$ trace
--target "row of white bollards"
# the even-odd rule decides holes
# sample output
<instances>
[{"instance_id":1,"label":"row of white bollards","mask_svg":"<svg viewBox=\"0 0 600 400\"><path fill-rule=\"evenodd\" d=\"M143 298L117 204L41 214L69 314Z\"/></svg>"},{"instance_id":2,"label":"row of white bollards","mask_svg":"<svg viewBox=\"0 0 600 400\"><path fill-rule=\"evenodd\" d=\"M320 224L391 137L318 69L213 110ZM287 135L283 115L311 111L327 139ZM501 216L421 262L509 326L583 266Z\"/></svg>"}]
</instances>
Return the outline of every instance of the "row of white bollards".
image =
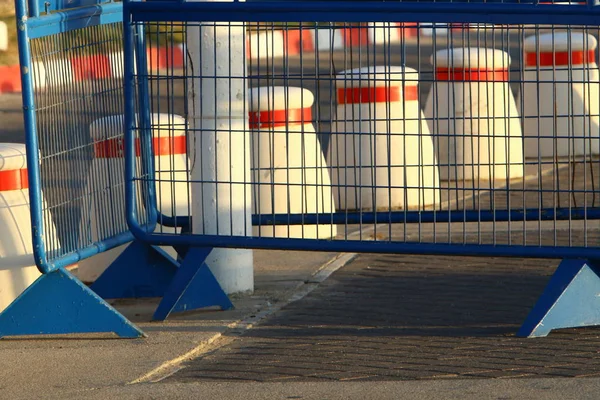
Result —
<instances>
[{"instance_id":1,"label":"row of white bollards","mask_svg":"<svg viewBox=\"0 0 600 400\"><path fill-rule=\"evenodd\" d=\"M338 210L374 209L380 210L420 208L440 203L440 180L504 180L524 177L524 156L529 157L598 153L598 138L590 139L598 119L598 70L593 58L596 40L583 34L574 33L569 36L559 34L539 36L540 45L526 41L524 106L525 127L523 132L518 108L509 86L509 55L501 50L474 48L461 48L438 51L432 59L435 67L435 78L423 112L419 107L418 72L406 67L366 67L343 72L336 77L337 107L326 161L312 123L313 94L306 89L287 87L263 87L249 90L249 126L251 133L252 201L254 213L260 215L329 213ZM327 225L287 225L254 227L253 236L327 238L336 236L335 226ZM570 145L563 143L556 152L554 126L559 133L571 129L569 136L559 139L572 144L574 136L583 138L570 152L566 152ZM183 186L172 199L179 204L174 207L188 210L188 197ZM168 211L171 190L168 185L159 191L167 202L160 209ZM173 168L166 160L156 162L158 176ZM538 81L544 84L547 72L553 74L548 87L540 86L541 94L536 96ZM554 54L548 63L548 43L552 43ZM541 60L540 71L534 62L537 57ZM528 54L539 47L539 56ZM554 112L556 108L567 110L562 114ZM584 65L575 73L572 66ZM539 103L531 100L532 95L539 99ZM162 116L163 121L174 117ZM153 120L154 127L162 125ZM535 152L538 142L541 151Z\"/></svg>"}]
</instances>

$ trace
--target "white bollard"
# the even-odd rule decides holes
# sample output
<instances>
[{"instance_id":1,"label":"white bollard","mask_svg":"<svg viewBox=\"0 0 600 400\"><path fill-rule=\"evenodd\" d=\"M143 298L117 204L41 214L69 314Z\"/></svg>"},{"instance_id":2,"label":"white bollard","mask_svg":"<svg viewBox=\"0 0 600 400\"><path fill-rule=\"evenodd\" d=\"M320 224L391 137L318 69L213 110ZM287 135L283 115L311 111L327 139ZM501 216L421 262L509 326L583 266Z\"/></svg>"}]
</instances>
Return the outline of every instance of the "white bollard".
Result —
<instances>
[{"instance_id":1,"label":"white bollard","mask_svg":"<svg viewBox=\"0 0 600 400\"><path fill-rule=\"evenodd\" d=\"M435 78L426 103L425 112L430 129L436 140L436 152L440 168L441 180L485 180L510 179L523 177L523 147L521 125L515 102L508 83L509 56L505 51L483 48L457 48L438 51L431 57L435 68Z\"/></svg>"},{"instance_id":2,"label":"white bollard","mask_svg":"<svg viewBox=\"0 0 600 400\"><path fill-rule=\"evenodd\" d=\"M524 42L525 55L523 73L523 92L522 96L525 157L530 158L577 156L588 156L600 153L600 139L599 135L600 123L600 97L599 71L595 59L597 41L594 36L580 32L557 32L528 37Z\"/></svg>"},{"instance_id":3,"label":"white bollard","mask_svg":"<svg viewBox=\"0 0 600 400\"><path fill-rule=\"evenodd\" d=\"M312 121L311 108L314 102L314 95L308 90L295 87L262 87L250 89L250 126L251 130L253 182L253 205L254 213L262 215L281 214L295 214L334 213L333 203L329 173ZM254 227L253 235L265 237L315 238L324 239L336 236L336 226L331 224L321 225L282 225Z\"/></svg>"},{"instance_id":4,"label":"white bollard","mask_svg":"<svg viewBox=\"0 0 600 400\"><path fill-rule=\"evenodd\" d=\"M1 228L0 233L0 312L13 302L16 298L41 275L34 262L33 254L28 183L27 179L26 148L25 144L16 144L0 143L0 224ZM48 215L45 219L44 238L54 238L51 245L47 243L48 248L58 249L59 243L52 218Z\"/></svg>"},{"instance_id":5,"label":"white bollard","mask_svg":"<svg viewBox=\"0 0 600 400\"><path fill-rule=\"evenodd\" d=\"M127 230L125 219L124 160L122 143L124 119L124 115L113 115L94 121L90 127L90 134L93 141L95 157L91 164L88 180L89 203L82 211L80 235L82 235L81 245L85 246ZM185 134L186 122L181 116L170 114L151 114L152 136L152 145L155 156L154 162L156 185L156 197L158 210L165 216L189 216L189 189L187 183L187 173L186 138ZM79 262L78 277L84 282L94 282L121 253L127 245L123 245ZM175 229L158 225L155 232L175 233ZM165 251L175 259L178 255L172 247L163 247ZM139 138L135 143L139 147Z\"/></svg>"},{"instance_id":6,"label":"white bollard","mask_svg":"<svg viewBox=\"0 0 600 400\"><path fill-rule=\"evenodd\" d=\"M439 176L434 153L433 142L426 123L419 107L418 96L418 74L416 70L406 67L391 67L379 66L354 69L342 73L336 77L337 97L337 115L332 131L327 158L331 171L336 207L340 210L369 209L420 208L440 202Z\"/></svg>"},{"instance_id":7,"label":"white bollard","mask_svg":"<svg viewBox=\"0 0 600 400\"><path fill-rule=\"evenodd\" d=\"M191 172L192 182L192 194L193 234L252 237L250 150L248 123L246 69L244 46L246 36L244 24L236 22L226 23L218 22L217 26L207 23L200 27L188 27L187 32L189 56L195 66L201 67L188 72L200 77L194 79L194 90L188 94L190 107L188 111L193 130L190 145ZM250 249L219 249L212 250L207 260L207 264L226 293L246 292L254 290L253 267L253 255Z\"/></svg>"}]
</instances>

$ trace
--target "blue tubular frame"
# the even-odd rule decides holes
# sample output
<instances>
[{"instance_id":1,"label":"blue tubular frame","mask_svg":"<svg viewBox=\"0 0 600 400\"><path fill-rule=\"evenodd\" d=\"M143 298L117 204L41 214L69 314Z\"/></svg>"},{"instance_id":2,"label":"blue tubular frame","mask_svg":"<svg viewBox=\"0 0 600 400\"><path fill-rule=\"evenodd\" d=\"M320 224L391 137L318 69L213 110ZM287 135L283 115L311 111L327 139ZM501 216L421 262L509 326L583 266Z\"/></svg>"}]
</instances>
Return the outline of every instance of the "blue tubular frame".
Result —
<instances>
[{"instance_id":1,"label":"blue tubular frame","mask_svg":"<svg viewBox=\"0 0 600 400\"><path fill-rule=\"evenodd\" d=\"M201 292L194 278L206 273L205 264L195 269L191 264L203 262L212 247L324 251L508 257L565 258L517 335L532 337L547 335L552 329L600 324L600 307L596 294L600 289L600 248L557 246L553 247L480 244L422 243L383 241L292 239L236 236L155 234L139 223L136 212L134 131L132 117L135 112L135 85L132 53L134 49L132 35L137 23L152 22L187 22L210 21L277 22L283 18L289 22L387 22L392 20L396 22L526 24L553 24L579 26L600 24L600 7L592 0L583 5L540 4L533 0L526 4L515 1L500 1L474 2L467 0L432 2L393 2L343 1L319 1L241 2L189 2L177 0L140 1L124 0L126 55L125 81L127 125L125 140L126 156L126 188L127 222L136 240L154 245L170 245L182 250L183 261L173 280L155 317L162 319L172 311L187 309L188 304L178 304L176 299L189 301L189 305L199 307L214 303L225 306L219 292L214 292L214 277L210 274L204 276L206 297L189 299L190 291ZM444 211L353 212L293 215L253 215L253 225L334 224L429 222L546 221L600 219L600 209L570 208L482 211L478 210ZM186 227L189 223L190 217L172 218L160 215L156 209L150 213L159 216L162 225ZM574 307L582 303L586 304L574 311ZM156 208L156 202L147 205Z\"/></svg>"},{"instance_id":2,"label":"blue tubular frame","mask_svg":"<svg viewBox=\"0 0 600 400\"><path fill-rule=\"evenodd\" d=\"M360 22L364 21L383 22L393 20L399 22L439 22L462 23L506 23L508 18L511 23L581 25L593 25L598 23L600 8L590 1L585 5L562 5L529 3L476 3L467 1L437 2L371 2L365 1L343 2L343 8L339 7L342 2L328 1L242 2L211 2L199 5L195 2L182 2L173 0L141 2L137 1L124 1L125 13L131 16L133 22L147 22L176 21L180 22L206 20L221 22L233 21L256 22L275 22L281 20L281 15L285 14L286 22L328 22L333 21ZM425 14L427 21L423 21Z\"/></svg>"},{"instance_id":3,"label":"blue tubular frame","mask_svg":"<svg viewBox=\"0 0 600 400\"><path fill-rule=\"evenodd\" d=\"M34 86L31 65L31 55L29 41L29 31L27 13L24 2L16 1L15 5L17 21L17 35L19 51L19 59L21 67L22 94L23 112L26 135L27 159L29 191L30 210L32 226L32 245L34 253L34 258L40 272L47 273L57 269L54 265L49 265L46 255L43 237L43 223L39 166L39 155L37 150L39 146L35 132L36 121L34 95L33 90Z\"/></svg>"},{"instance_id":4,"label":"blue tubular frame","mask_svg":"<svg viewBox=\"0 0 600 400\"><path fill-rule=\"evenodd\" d=\"M118 22L122 22L122 4L115 3L99 4L83 8L62 11L47 15L39 16L37 9L37 1L30 1L30 17L23 1L15 1L18 30L17 35L19 49L19 58L21 69L23 111L26 137L28 174L31 217L34 258L40 272L47 273L63 268L84 259L132 241L135 237L129 232L125 232L87 247L51 260L47 256L44 243L43 208L41 198L40 163L38 150L39 146L36 129L37 125L35 110L30 44L30 40L56 34L98 25Z\"/></svg>"},{"instance_id":5,"label":"blue tubular frame","mask_svg":"<svg viewBox=\"0 0 600 400\"><path fill-rule=\"evenodd\" d=\"M279 21L283 13L290 22L310 21L315 22L344 21L349 22L374 21L425 22L532 23L582 25L598 24L600 20L600 7L590 0L584 5L570 5L508 3L439 2L343 2L344 8L340 10L340 2L332 1L242 2L219 2L139 1L125 0L124 14L130 26L125 28L124 37L129 46L126 55L134 50L131 34L136 22L153 22L168 21L179 22L208 20L225 22L230 21L259 22ZM587 248L484 245L450 245L431 243L397 243L389 242L365 243L358 241L305 240L281 238L258 238L206 235L179 236L175 235L153 234L151 230L139 223L135 208L133 131L133 121L129 118L125 137L126 157L126 187L127 221L136 240L154 245L302 250L346 251L350 248L360 251L387 253L458 254L545 258L570 257L600 258L600 249ZM433 222L540 221L574 220L600 218L600 209L571 208L481 211L403 211L368 213L352 212L294 215L253 215L253 225L292 225L296 224ZM135 111L134 96L135 86L132 60L127 56L125 74L126 112L130 117ZM189 217L173 218L159 214L153 201L147 204L155 209L149 214L158 217L162 225L169 226L188 227Z\"/></svg>"}]
</instances>

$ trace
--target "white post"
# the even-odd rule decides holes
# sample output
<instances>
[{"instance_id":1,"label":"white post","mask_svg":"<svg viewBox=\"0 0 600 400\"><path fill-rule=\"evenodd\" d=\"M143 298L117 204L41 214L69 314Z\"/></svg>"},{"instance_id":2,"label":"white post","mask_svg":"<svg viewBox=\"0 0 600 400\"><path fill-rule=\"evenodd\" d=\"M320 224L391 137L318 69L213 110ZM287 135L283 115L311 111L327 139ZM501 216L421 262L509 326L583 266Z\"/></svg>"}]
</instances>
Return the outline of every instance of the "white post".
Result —
<instances>
[{"instance_id":1,"label":"white post","mask_svg":"<svg viewBox=\"0 0 600 400\"><path fill-rule=\"evenodd\" d=\"M188 27L187 49L191 55L187 73L195 76L188 93L192 131L190 139L191 180L192 204L193 234L230 236L252 236L251 211L251 196L250 149L246 95L245 27L243 23L203 22L199 27ZM207 264L226 293L233 293L254 291L252 250L214 249L207 260Z\"/></svg>"}]
</instances>

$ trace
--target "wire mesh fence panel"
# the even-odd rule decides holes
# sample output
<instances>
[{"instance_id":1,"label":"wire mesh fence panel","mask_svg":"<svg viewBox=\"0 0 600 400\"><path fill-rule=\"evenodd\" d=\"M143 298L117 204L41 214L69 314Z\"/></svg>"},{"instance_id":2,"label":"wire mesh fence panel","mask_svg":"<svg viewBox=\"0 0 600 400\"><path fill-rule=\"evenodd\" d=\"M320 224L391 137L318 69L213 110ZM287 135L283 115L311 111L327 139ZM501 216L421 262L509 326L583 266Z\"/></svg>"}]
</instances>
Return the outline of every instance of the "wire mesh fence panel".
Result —
<instances>
[{"instance_id":1,"label":"wire mesh fence panel","mask_svg":"<svg viewBox=\"0 0 600 400\"><path fill-rule=\"evenodd\" d=\"M597 8L591 3L495 2L491 3L379 2L208 3L128 2L124 5L130 21L125 31L126 43L161 43L171 49L164 54L161 69L154 62L135 70L134 61L142 66L141 53L132 54L127 73L129 188L145 188L128 194L129 218L135 235L153 243L233 247L556 257L598 255L600 138L600 85L597 58L598 25L591 22ZM132 108L140 104L146 113L140 118Z\"/></svg>"},{"instance_id":2,"label":"wire mesh fence panel","mask_svg":"<svg viewBox=\"0 0 600 400\"><path fill-rule=\"evenodd\" d=\"M33 176L32 216L36 257L42 269L50 270L58 266L66 266L82 259L131 240L125 217L124 188L124 163L122 155L105 151L108 143L123 141L123 124L108 123L113 116L124 115L122 4L84 1L78 3L44 2L30 2L26 7L18 1L18 15L27 14L29 18L20 18L19 42L21 58L26 139L30 162L29 174Z\"/></svg>"}]
</instances>

